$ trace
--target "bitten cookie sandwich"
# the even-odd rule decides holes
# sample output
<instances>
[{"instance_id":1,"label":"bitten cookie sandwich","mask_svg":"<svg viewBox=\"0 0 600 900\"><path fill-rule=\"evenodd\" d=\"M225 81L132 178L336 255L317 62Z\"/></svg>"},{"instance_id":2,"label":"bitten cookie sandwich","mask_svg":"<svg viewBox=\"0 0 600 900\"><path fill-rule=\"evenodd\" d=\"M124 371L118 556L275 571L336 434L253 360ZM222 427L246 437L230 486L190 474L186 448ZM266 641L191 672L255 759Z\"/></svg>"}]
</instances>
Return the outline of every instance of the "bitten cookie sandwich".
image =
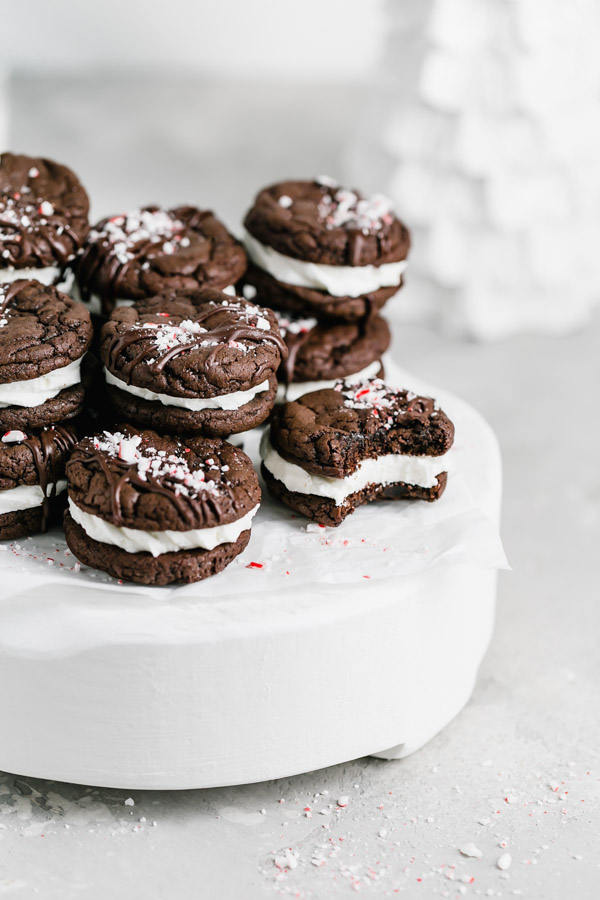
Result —
<instances>
[{"instance_id":1,"label":"bitten cookie sandwich","mask_svg":"<svg viewBox=\"0 0 600 900\"><path fill-rule=\"evenodd\" d=\"M249 430L265 421L275 403L278 367L288 353L273 312L255 305L244 299L209 290L168 292L114 312L102 329L100 350L109 397L119 416L136 424L171 433L225 436Z\"/></svg>"},{"instance_id":2,"label":"bitten cookie sandwich","mask_svg":"<svg viewBox=\"0 0 600 900\"><path fill-rule=\"evenodd\" d=\"M137 431L127 426L120 432L107 432L82 440L76 447L67 466L69 508L65 514L64 527L68 547L82 563L102 570L117 578L150 585L163 585L174 581L193 582L221 572L246 546L250 537L251 522L260 504L260 488L249 458L242 451L219 439L195 438L186 443L148 431Z\"/></svg>"},{"instance_id":3,"label":"bitten cookie sandwich","mask_svg":"<svg viewBox=\"0 0 600 900\"><path fill-rule=\"evenodd\" d=\"M335 526L362 504L379 499L410 499L437 500L443 492L447 481L447 453L453 443L454 425L432 399L390 388L381 379L370 379L358 384L339 381L334 388L303 395L299 400L286 403L275 411L270 430L265 433L261 446L262 473L270 493L294 510L322 524Z\"/></svg>"},{"instance_id":4,"label":"bitten cookie sandwich","mask_svg":"<svg viewBox=\"0 0 600 900\"><path fill-rule=\"evenodd\" d=\"M381 358L389 346L391 337L388 325L381 316L370 317L361 325L357 323L320 323L314 318L305 318L275 311L280 330L288 349L287 361L281 365L279 373L280 388L278 394L278 400L294 400L306 393L334 386L337 380L360 381L383 374Z\"/></svg>"},{"instance_id":5,"label":"bitten cookie sandwich","mask_svg":"<svg viewBox=\"0 0 600 900\"><path fill-rule=\"evenodd\" d=\"M76 441L75 431L70 427L55 426L28 434L20 430L9 430L0 436L0 540L13 539L45 531L61 509L67 485L65 474L66 461Z\"/></svg>"},{"instance_id":6,"label":"bitten cookie sandwich","mask_svg":"<svg viewBox=\"0 0 600 900\"><path fill-rule=\"evenodd\" d=\"M84 389L81 383L81 364L92 338L92 326L89 312L83 306L55 288L32 280L21 280L10 284L0 284L0 431L15 429L36 429L72 418L81 411L84 398Z\"/></svg>"},{"instance_id":7,"label":"bitten cookie sandwich","mask_svg":"<svg viewBox=\"0 0 600 900\"><path fill-rule=\"evenodd\" d=\"M245 219L245 245L251 264L245 280L256 287L262 302L271 307L326 319L357 321L380 309L401 286L410 244L409 232L392 210L391 202L381 195L365 197L358 192L342 188L327 177L312 181L287 181L265 188L259 193Z\"/></svg>"},{"instance_id":8,"label":"bitten cookie sandwich","mask_svg":"<svg viewBox=\"0 0 600 900\"><path fill-rule=\"evenodd\" d=\"M76 175L68 168L51 160L4 152L0 158L0 283L11 282L20 278L35 279L47 285L62 283L65 269L82 245L88 233L89 200Z\"/></svg>"},{"instance_id":9,"label":"bitten cookie sandwich","mask_svg":"<svg viewBox=\"0 0 600 900\"><path fill-rule=\"evenodd\" d=\"M154 206L149 206L138 210L105 218L92 228L85 246L75 264L76 287L82 300L90 305L91 312L108 316L114 308L169 290L183 290L201 287L222 290L232 287L245 271L247 263L243 248L212 213L189 205L167 210Z\"/></svg>"}]
</instances>

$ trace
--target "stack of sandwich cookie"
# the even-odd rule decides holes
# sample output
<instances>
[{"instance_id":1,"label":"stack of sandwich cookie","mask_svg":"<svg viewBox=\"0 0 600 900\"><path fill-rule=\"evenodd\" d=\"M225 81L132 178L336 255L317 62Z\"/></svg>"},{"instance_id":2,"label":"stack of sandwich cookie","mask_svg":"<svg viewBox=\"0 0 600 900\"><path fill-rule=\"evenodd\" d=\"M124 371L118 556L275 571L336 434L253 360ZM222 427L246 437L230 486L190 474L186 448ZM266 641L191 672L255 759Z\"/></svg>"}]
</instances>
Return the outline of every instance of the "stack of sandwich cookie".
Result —
<instances>
[{"instance_id":1,"label":"stack of sandwich cookie","mask_svg":"<svg viewBox=\"0 0 600 900\"><path fill-rule=\"evenodd\" d=\"M0 540L13 539L46 530L49 524L58 517L67 484L65 476L66 461L76 441L75 431L69 426L57 426L43 429L36 433L28 434L20 430L9 430L0 437Z\"/></svg>"},{"instance_id":2,"label":"stack of sandwich cookie","mask_svg":"<svg viewBox=\"0 0 600 900\"><path fill-rule=\"evenodd\" d=\"M388 325L381 316L374 316L361 323L320 323L313 317L306 318L276 311L279 328L288 348L288 359L280 366L278 401L293 400L308 392L334 386L338 380L359 381L375 376L383 377L382 356L389 347L391 337Z\"/></svg>"},{"instance_id":3,"label":"stack of sandwich cookie","mask_svg":"<svg viewBox=\"0 0 600 900\"><path fill-rule=\"evenodd\" d=\"M154 205L104 219L92 228L87 241L74 266L76 282L74 289L93 313L108 316L116 306L128 305L134 301L150 297L167 290L183 290L204 287L234 293L233 284L244 274L247 263L244 250L212 212L188 206L165 210Z\"/></svg>"},{"instance_id":4,"label":"stack of sandwich cookie","mask_svg":"<svg viewBox=\"0 0 600 900\"><path fill-rule=\"evenodd\" d=\"M208 289L183 292L168 292L114 311L101 333L100 351L110 400L120 416L136 424L175 434L202 434L222 437L248 430L264 422L272 410L276 397L278 368L288 354L273 313L244 299Z\"/></svg>"},{"instance_id":5,"label":"stack of sandwich cookie","mask_svg":"<svg viewBox=\"0 0 600 900\"><path fill-rule=\"evenodd\" d=\"M270 307L331 320L358 321L380 309L400 289L410 244L409 232L392 210L391 202L380 194L367 198L358 192L339 187L332 179L323 177L314 181L286 181L261 190L245 219L245 246L251 262L246 278L257 290L261 302Z\"/></svg>"},{"instance_id":6,"label":"stack of sandwich cookie","mask_svg":"<svg viewBox=\"0 0 600 900\"><path fill-rule=\"evenodd\" d=\"M35 279L47 285L61 284L65 269L83 244L89 229L88 219L89 201L86 193L75 174L68 168L50 160L9 153L0 156L0 283L9 283L19 278Z\"/></svg>"},{"instance_id":7,"label":"stack of sandwich cookie","mask_svg":"<svg viewBox=\"0 0 600 900\"><path fill-rule=\"evenodd\" d=\"M67 465L69 508L65 514L64 529L69 548L82 563L106 571L114 577L145 584L161 585L176 581L194 582L220 572L246 547L250 537L251 522L260 504L260 487L250 460L242 451L219 439L193 438L185 444L178 440L125 426L122 430L86 438L77 445Z\"/></svg>"},{"instance_id":8,"label":"stack of sandwich cookie","mask_svg":"<svg viewBox=\"0 0 600 900\"><path fill-rule=\"evenodd\" d=\"M438 500L446 487L448 465L446 455L454 442L454 425L433 400L404 390L391 389L381 379L370 379L360 383L338 382L335 387L307 394L276 409L270 428L265 434L261 445L262 473L270 493L294 510L322 524L337 526L361 504L377 499L409 499Z\"/></svg>"},{"instance_id":9,"label":"stack of sandwich cookie","mask_svg":"<svg viewBox=\"0 0 600 900\"><path fill-rule=\"evenodd\" d=\"M55 288L32 280L21 280L0 285L0 430L19 429L36 429L72 418L82 410L84 391L81 381L81 364L92 338L92 327L89 313L83 306Z\"/></svg>"}]
</instances>

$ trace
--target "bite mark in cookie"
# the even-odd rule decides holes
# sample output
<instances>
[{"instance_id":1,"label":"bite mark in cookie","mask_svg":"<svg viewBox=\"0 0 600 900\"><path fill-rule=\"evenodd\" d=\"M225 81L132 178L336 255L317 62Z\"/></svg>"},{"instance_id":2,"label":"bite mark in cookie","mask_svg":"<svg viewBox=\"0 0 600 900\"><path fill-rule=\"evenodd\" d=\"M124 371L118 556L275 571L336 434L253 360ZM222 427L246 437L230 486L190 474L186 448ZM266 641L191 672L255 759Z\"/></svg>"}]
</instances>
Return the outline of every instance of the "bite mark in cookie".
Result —
<instances>
[{"instance_id":1,"label":"bite mark in cookie","mask_svg":"<svg viewBox=\"0 0 600 900\"><path fill-rule=\"evenodd\" d=\"M439 499L447 481L447 454L453 442L454 426L432 398L418 396L411 392L392 389L379 379L371 379L357 384L339 381L334 388L303 395L299 400L285 404L275 412L270 431L265 434L261 447L264 476L270 491L290 507L323 523L337 525L360 504L375 499Z\"/></svg>"}]
</instances>

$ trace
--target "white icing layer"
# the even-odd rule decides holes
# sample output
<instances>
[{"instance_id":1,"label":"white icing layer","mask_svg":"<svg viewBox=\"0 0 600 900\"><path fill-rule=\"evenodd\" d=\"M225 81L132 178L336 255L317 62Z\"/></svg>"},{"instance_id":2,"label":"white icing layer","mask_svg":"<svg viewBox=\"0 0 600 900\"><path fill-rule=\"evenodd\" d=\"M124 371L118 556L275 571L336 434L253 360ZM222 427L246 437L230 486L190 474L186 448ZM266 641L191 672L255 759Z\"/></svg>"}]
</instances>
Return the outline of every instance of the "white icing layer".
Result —
<instances>
[{"instance_id":1,"label":"white icing layer","mask_svg":"<svg viewBox=\"0 0 600 900\"><path fill-rule=\"evenodd\" d=\"M283 384L278 385L277 400L278 403L289 401L294 401L305 394L322 389L331 388L336 384L336 379L328 380L300 382L294 382L287 386ZM356 373L344 376L345 382L359 382L365 379L377 376L381 368L381 364L378 359L363 369Z\"/></svg>"},{"instance_id":2,"label":"white icing layer","mask_svg":"<svg viewBox=\"0 0 600 900\"><path fill-rule=\"evenodd\" d=\"M349 495L361 490L370 484L380 484L387 485L401 482L426 488L435 487L437 476L448 470L447 455L435 457L388 454L372 459L366 459L361 462L355 472L344 478L333 478L312 474L282 458L270 444L269 431L265 431L261 443L261 456L267 469L291 491L333 499L340 506Z\"/></svg>"},{"instance_id":3,"label":"white icing layer","mask_svg":"<svg viewBox=\"0 0 600 900\"><path fill-rule=\"evenodd\" d=\"M278 281L295 286L325 291L333 296L344 296L357 297L383 287L399 287L401 277L407 266L407 260L383 264L379 266L370 265L362 266L342 266L310 263L289 257L262 243L245 231L244 242L249 256L256 265L267 272Z\"/></svg>"},{"instance_id":4,"label":"white icing layer","mask_svg":"<svg viewBox=\"0 0 600 900\"><path fill-rule=\"evenodd\" d=\"M17 487L4 491L0 491L0 515L8 513L31 508L41 506L45 498L44 493L40 485L18 485ZM57 482L56 489L57 494L63 492L67 486L67 481L62 479ZM52 496L52 484L49 484L47 490L47 497Z\"/></svg>"},{"instance_id":5,"label":"white icing layer","mask_svg":"<svg viewBox=\"0 0 600 900\"><path fill-rule=\"evenodd\" d=\"M0 283L11 283L20 279L30 279L35 280L47 286L54 285L61 272L60 267L42 267L38 268L32 267L18 269L10 267L10 268L0 268Z\"/></svg>"},{"instance_id":6,"label":"white icing layer","mask_svg":"<svg viewBox=\"0 0 600 900\"><path fill-rule=\"evenodd\" d=\"M104 372L107 383L127 392L144 399L162 403L163 405L176 407L194 411L209 409L236 410L251 402L256 395L269 389L269 381L266 380L258 385L245 391L239 391L210 398L182 398L155 392L145 388L141 388L124 382L115 376L105 367Z\"/></svg>"},{"instance_id":7,"label":"white icing layer","mask_svg":"<svg viewBox=\"0 0 600 900\"><path fill-rule=\"evenodd\" d=\"M64 389L80 383L81 379L80 370L83 356L73 362L39 377L0 385L0 407L16 406L25 407L36 407L55 397Z\"/></svg>"},{"instance_id":8,"label":"white icing layer","mask_svg":"<svg viewBox=\"0 0 600 900\"><path fill-rule=\"evenodd\" d=\"M129 553L150 552L155 558L163 553L189 549L199 549L211 550L221 544L235 542L243 532L251 527L252 520L259 508L259 505L238 520L230 523L213 527L183 531L166 530L162 531L146 531L124 527L118 527L97 516L87 513L80 508L69 498L69 510L72 517L84 530L89 537L99 542L116 546Z\"/></svg>"}]
</instances>

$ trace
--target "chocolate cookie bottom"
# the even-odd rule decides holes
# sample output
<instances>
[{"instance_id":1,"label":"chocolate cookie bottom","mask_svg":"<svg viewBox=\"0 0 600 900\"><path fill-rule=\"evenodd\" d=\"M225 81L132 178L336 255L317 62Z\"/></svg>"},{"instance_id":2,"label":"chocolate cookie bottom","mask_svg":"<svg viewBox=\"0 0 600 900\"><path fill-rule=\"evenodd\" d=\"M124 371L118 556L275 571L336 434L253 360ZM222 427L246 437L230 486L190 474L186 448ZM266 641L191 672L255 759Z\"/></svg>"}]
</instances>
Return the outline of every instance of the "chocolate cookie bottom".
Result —
<instances>
[{"instance_id":1,"label":"chocolate cookie bottom","mask_svg":"<svg viewBox=\"0 0 600 900\"><path fill-rule=\"evenodd\" d=\"M39 429L49 425L56 424L72 419L82 411L85 391L82 383L66 388L54 397L39 406L31 407L14 406L0 407L0 431L7 431L15 429L27 431Z\"/></svg>"},{"instance_id":2,"label":"chocolate cookie bottom","mask_svg":"<svg viewBox=\"0 0 600 900\"><path fill-rule=\"evenodd\" d=\"M272 375L269 379L269 389L258 394L249 402L236 410L210 409L191 411L178 407L165 405L158 401L143 399L111 385L106 386L108 396L119 417L144 428L151 428L161 433L168 433L178 435L202 435L210 437L227 437L231 434L247 431L263 423L269 417L275 402L277 387L276 377Z\"/></svg>"},{"instance_id":3,"label":"chocolate cookie bottom","mask_svg":"<svg viewBox=\"0 0 600 900\"><path fill-rule=\"evenodd\" d=\"M383 287L358 297L342 296L335 296L323 291L295 286L279 282L268 273L254 265L250 266L243 279L243 284L249 284L256 288L258 301L263 305L280 310L284 310L306 316L311 314L320 320L343 322L358 322L382 309L385 304L402 286L403 278L397 286Z\"/></svg>"},{"instance_id":4,"label":"chocolate cookie bottom","mask_svg":"<svg viewBox=\"0 0 600 900\"><path fill-rule=\"evenodd\" d=\"M0 540L12 540L41 533L49 527L60 524L66 501L66 492L58 495L55 499L50 501L48 519L45 524L42 505L21 510L0 514Z\"/></svg>"},{"instance_id":5,"label":"chocolate cookie bottom","mask_svg":"<svg viewBox=\"0 0 600 900\"><path fill-rule=\"evenodd\" d=\"M249 529L241 533L237 541L218 545L212 550L195 549L164 553L155 558L148 552L129 553L115 546L100 542L89 537L66 511L64 518L64 531L68 547L81 563L106 572L115 578L140 584L160 586L175 582L191 583L202 580L220 572L247 547L251 533Z\"/></svg>"},{"instance_id":6,"label":"chocolate cookie bottom","mask_svg":"<svg viewBox=\"0 0 600 900\"><path fill-rule=\"evenodd\" d=\"M447 473L441 473L437 478L437 484L431 488L426 488L401 482L390 485L371 484L362 490L348 496L342 505L337 505L333 499L291 491L279 480L274 477L263 463L261 467L261 472L270 494L295 511L323 525L337 526L359 506L377 500L423 500L432 502L440 498L444 491L447 481Z\"/></svg>"}]
</instances>

